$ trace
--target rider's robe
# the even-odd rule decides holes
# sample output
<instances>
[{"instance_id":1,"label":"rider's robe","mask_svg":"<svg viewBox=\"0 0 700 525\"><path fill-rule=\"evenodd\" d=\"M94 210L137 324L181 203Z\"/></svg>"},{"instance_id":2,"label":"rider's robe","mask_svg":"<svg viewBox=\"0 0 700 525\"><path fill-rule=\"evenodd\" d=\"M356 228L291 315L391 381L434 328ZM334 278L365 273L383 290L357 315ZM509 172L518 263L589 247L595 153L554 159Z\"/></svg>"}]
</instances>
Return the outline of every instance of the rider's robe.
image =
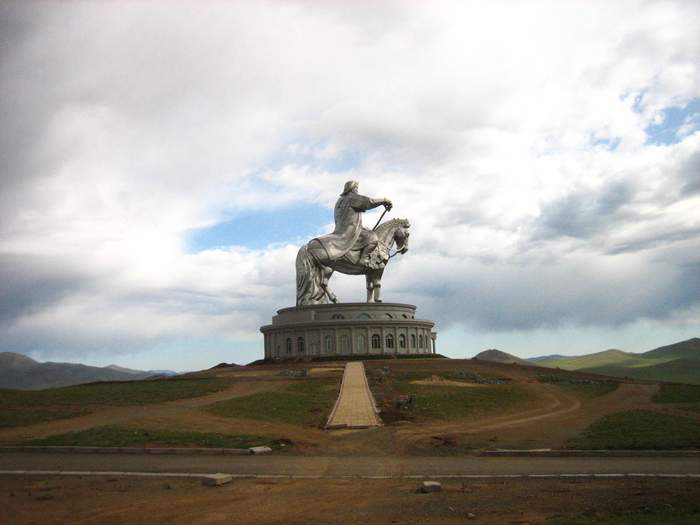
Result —
<instances>
[{"instance_id":1,"label":"rider's robe","mask_svg":"<svg viewBox=\"0 0 700 525\"><path fill-rule=\"evenodd\" d=\"M330 260L334 261L342 257L354 248L361 248L368 244L376 234L362 226L361 213L372 208L372 199L355 193L351 192L340 197L337 202L334 210L335 228L332 233L317 238L328 254Z\"/></svg>"}]
</instances>

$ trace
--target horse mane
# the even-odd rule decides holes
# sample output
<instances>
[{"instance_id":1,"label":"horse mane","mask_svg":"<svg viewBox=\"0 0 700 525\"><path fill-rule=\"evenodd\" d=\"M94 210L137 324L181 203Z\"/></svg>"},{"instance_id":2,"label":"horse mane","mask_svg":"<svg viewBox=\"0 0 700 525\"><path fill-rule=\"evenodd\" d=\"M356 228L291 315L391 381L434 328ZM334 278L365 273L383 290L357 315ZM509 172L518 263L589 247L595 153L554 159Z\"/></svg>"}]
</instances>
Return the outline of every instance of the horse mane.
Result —
<instances>
[{"instance_id":1,"label":"horse mane","mask_svg":"<svg viewBox=\"0 0 700 525\"><path fill-rule=\"evenodd\" d=\"M407 227L411 225L407 219L400 219L396 218L388 221L379 225L375 231L378 235L385 232L385 230L391 229L395 227Z\"/></svg>"}]
</instances>

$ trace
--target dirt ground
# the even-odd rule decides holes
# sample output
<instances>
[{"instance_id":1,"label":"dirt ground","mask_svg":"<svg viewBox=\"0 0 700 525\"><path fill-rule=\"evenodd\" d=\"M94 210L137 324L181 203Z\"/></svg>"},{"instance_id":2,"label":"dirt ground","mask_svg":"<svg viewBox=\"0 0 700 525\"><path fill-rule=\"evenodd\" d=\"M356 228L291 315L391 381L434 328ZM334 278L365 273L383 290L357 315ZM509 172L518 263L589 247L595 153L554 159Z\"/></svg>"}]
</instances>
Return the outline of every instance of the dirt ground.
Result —
<instances>
[{"instance_id":1,"label":"dirt ground","mask_svg":"<svg viewBox=\"0 0 700 525\"><path fill-rule=\"evenodd\" d=\"M196 479L72 478L0 477L0 523L13 525L44 524L185 524L351 524L360 523L383 524L463 524L467 522L494 524L525 524L543 523L554 515L602 517L620 513L627 518L616 523L638 523L637 517L656 513L678 515L680 523L700 523L700 480L658 479L639 478L583 480L579 479L556 480L516 479L480 481L442 480L443 492L429 494L417 493L421 480L291 479L241 479L218 487L205 487Z\"/></svg>"},{"instance_id":2,"label":"dirt ground","mask_svg":"<svg viewBox=\"0 0 700 525\"><path fill-rule=\"evenodd\" d=\"M170 429L249 434L290 440L295 444L285 453L311 455L352 455L356 454L388 456L405 455L450 455L481 448L561 448L601 416L614 412L638 408L664 410L662 406L651 403L651 397L658 389L658 385L650 382L620 380L620 388L606 395L590 399L582 398L558 386L535 381L532 376L539 373L553 373L549 369L467 360L435 360L374 361L366 363L370 385L380 408L384 426L364 432L336 430L330 431L319 428L219 417L200 410L203 406L223 400L277 389L298 379L278 375L282 369L310 367L311 376L334 378L340 383L343 368L336 363L281 365L219 369L201 373L233 377L238 381L226 390L199 398L135 407L116 407L78 418L54 421L18 428L0 429L0 446L67 432L114 424L136 428ZM393 396L376 395L372 370L387 365L394 372L417 370L428 372L448 369L473 371L486 376L504 378L524 386L534 399L528 407L517 412L495 416L488 415L466 421L416 420L402 414L397 414ZM449 381L433 378L427 382L449 385ZM700 419L700 414L684 414ZM571 374L565 371L555 371L562 375Z\"/></svg>"},{"instance_id":3,"label":"dirt ground","mask_svg":"<svg viewBox=\"0 0 700 525\"><path fill-rule=\"evenodd\" d=\"M700 480L648 478L595 479L507 479L484 481L441 480L445 491L432 494L417 493L421 480L389 479L240 479L221 487L205 487L196 479L171 478L47 477L0 476L0 524L160 524L272 524L348 523L450 524L470 522L494 524L540 524L555 515L608 516L622 512L626 519L614 523L637 523L635 516L672 516L661 523L675 523L673 516L683 517L678 523L700 523ZM621 381L618 389L598 398L587 399L555 385L536 382L531 376L552 371L514 365L454 360L399 361L366 363L368 371L388 365L392 371L470 370L489 377L499 376L523 385L534 399L526 409L496 416L488 415L466 421L422 420L394 413L391 392L385 398L375 395L385 418L385 426L361 431L335 430L217 417L199 409L213 402L277 389L298 379L279 376L279 371L291 365L214 370L207 373L237 378L229 389L199 398L145 406L112 408L83 417L0 430L0 444L14 444L24 440L112 424L145 428L157 428L260 435L289 439L295 444L283 453L316 456L353 456L452 455L469 453L472 448L559 448L598 418L609 413L636 408L666 410L650 402L659 385L640 381ZM343 369L337 365L311 366L311 376L341 379ZM300 362L291 368L310 367Z\"/></svg>"}]
</instances>

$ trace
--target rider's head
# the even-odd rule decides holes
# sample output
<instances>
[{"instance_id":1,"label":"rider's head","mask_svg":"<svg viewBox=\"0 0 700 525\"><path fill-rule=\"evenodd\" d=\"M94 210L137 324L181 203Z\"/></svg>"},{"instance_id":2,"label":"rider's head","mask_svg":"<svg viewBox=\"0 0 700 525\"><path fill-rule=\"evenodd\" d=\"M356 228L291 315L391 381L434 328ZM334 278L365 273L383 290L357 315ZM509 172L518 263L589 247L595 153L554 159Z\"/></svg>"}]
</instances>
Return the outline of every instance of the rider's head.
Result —
<instances>
[{"instance_id":1,"label":"rider's head","mask_svg":"<svg viewBox=\"0 0 700 525\"><path fill-rule=\"evenodd\" d=\"M349 193L353 191L357 191L359 184L357 181L347 181L344 187L343 193L342 191L341 196L347 195Z\"/></svg>"}]
</instances>

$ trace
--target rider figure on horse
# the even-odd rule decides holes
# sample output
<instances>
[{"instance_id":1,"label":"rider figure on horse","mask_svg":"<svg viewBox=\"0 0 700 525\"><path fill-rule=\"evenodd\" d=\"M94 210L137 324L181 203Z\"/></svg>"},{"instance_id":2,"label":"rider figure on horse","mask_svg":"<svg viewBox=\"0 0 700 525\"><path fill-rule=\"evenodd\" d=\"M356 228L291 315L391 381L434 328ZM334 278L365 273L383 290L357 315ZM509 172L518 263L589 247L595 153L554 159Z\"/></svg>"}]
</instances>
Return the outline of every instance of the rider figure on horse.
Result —
<instances>
[{"instance_id":1,"label":"rider figure on horse","mask_svg":"<svg viewBox=\"0 0 700 525\"><path fill-rule=\"evenodd\" d=\"M359 183L355 181L348 181L335 206L334 212L335 228L332 233L317 238L326 251L331 261L338 260L352 250L360 250L358 264L371 268L379 265L381 261L371 261L371 255L377 246L378 240L377 234L372 230L367 229L362 226L361 213L375 208L384 204L387 212L393 207L391 201L385 198L375 199L359 195L358 190Z\"/></svg>"}]
</instances>

